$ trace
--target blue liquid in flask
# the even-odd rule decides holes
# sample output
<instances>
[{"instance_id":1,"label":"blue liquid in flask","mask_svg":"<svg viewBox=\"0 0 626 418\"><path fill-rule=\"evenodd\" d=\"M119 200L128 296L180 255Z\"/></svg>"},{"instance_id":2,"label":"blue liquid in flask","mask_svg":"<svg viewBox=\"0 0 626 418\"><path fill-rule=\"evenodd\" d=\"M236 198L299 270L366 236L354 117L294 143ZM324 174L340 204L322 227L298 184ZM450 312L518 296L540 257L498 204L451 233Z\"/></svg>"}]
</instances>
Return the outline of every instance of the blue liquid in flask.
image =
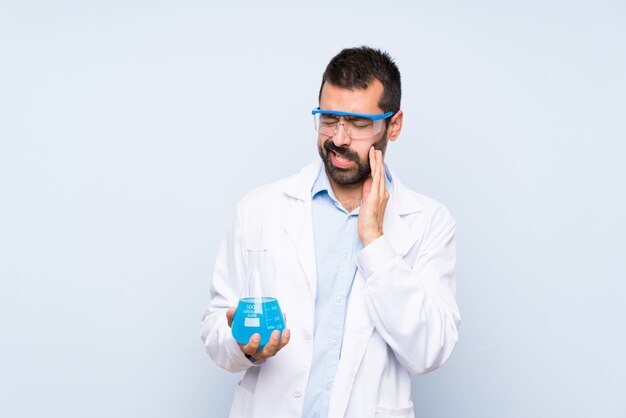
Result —
<instances>
[{"instance_id":1,"label":"blue liquid in flask","mask_svg":"<svg viewBox=\"0 0 626 418\"><path fill-rule=\"evenodd\" d=\"M247 344L254 333L260 333L261 339L259 349L262 349L269 341L271 334L274 330L279 330L282 338L282 332L285 327L283 315L277 300L272 297L259 297L257 298L242 298L239 302L233 318L232 329L232 335L241 344Z\"/></svg>"}]
</instances>

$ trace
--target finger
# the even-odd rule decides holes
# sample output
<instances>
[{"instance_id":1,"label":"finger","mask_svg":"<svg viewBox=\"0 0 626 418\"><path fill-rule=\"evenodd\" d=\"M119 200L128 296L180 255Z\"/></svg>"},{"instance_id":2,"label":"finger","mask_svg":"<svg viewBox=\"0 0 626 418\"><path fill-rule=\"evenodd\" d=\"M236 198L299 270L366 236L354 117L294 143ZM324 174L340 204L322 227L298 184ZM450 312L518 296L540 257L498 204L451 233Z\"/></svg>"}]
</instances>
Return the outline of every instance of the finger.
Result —
<instances>
[{"instance_id":1,"label":"finger","mask_svg":"<svg viewBox=\"0 0 626 418\"><path fill-rule=\"evenodd\" d=\"M232 324L235 312L236 309L234 307L230 307L226 312L227 322L228 322L228 326L232 328Z\"/></svg>"},{"instance_id":2,"label":"finger","mask_svg":"<svg viewBox=\"0 0 626 418\"><path fill-rule=\"evenodd\" d=\"M376 150L376 164L378 167L378 183L375 185L378 189L379 196L384 197L385 195L385 167L383 164L383 152L379 150Z\"/></svg>"},{"instance_id":3,"label":"finger","mask_svg":"<svg viewBox=\"0 0 626 418\"><path fill-rule=\"evenodd\" d=\"M386 178L384 170L384 158L381 150L376 150L378 163L379 173L379 190L384 193L386 186L386 181L385 183Z\"/></svg>"},{"instance_id":4,"label":"finger","mask_svg":"<svg viewBox=\"0 0 626 418\"><path fill-rule=\"evenodd\" d=\"M362 201L366 201L370 193L372 184L373 181L371 177L369 177L364 181L363 185L362 194Z\"/></svg>"},{"instance_id":5,"label":"finger","mask_svg":"<svg viewBox=\"0 0 626 418\"><path fill-rule=\"evenodd\" d=\"M380 163L380 156L379 158L380 151L378 150L374 150L374 165L376 166L376 170L374 170L374 174L373 179L374 179L374 183L372 187L376 192L377 194L380 190L380 180L381 176Z\"/></svg>"},{"instance_id":6,"label":"finger","mask_svg":"<svg viewBox=\"0 0 626 418\"><path fill-rule=\"evenodd\" d=\"M376 171L376 151L374 147L375 146L371 146L369 152L369 159L371 171L371 177L374 178Z\"/></svg>"},{"instance_id":7,"label":"finger","mask_svg":"<svg viewBox=\"0 0 626 418\"><path fill-rule=\"evenodd\" d=\"M277 349L280 342L280 331L274 330L271 335L269 341L261 351L258 356L263 358L267 358L273 356Z\"/></svg>"},{"instance_id":8,"label":"finger","mask_svg":"<svg viewBox=\"0 0 626 418\"><path fill-rule=\"evenodd\" d=\"M244 354L251 355L255 354L257 352L260 342L260 334L256 333L251 336L249 343L242 347L242 352L243 350Z\"/></svg>"},{"instance_id":9,"label":"finger","mask_svg":"<svg viewBox=\"0 0 626 418\"><path fill-rule=\"evenodd\" d=\"M362 201L365 201L366 197L370 194L372 188L372 184L375 177L376 170L376 166L375 149L372 145L369 150L369 155L370 173L370 177L368 177L364 183L364 195L362 197ZM367 184L367 190L365 189ZM372 181L367 181L371 179ZM365 191L367 191L366 195Z\"/></svg>"},{"instance_id":10,"label":"finger","mask_svg":"<svg viewBox=\"0 0 626 418\"><path fill-rule=\"evenodd\" d=\"M282 334L282 338L278 347L276 350L276 353L289 343L290 339L290 331L289 329L285 329Z\"/></svg>"}]
</instances>

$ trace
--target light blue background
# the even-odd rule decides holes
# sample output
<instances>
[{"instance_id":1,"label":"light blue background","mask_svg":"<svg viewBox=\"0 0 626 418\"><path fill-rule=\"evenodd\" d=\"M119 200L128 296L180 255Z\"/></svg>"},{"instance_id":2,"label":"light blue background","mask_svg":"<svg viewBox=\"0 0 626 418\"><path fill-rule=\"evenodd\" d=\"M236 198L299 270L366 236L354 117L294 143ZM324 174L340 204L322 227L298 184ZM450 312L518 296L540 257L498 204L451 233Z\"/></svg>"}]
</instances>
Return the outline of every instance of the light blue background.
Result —
<instances>
[{"instance_id":1,"label":"light blue background","mask_svg":"<svg viewBox=\"0 0 626 418\"><path fill-rule=\"evenodd\" d=\"M537 1L309 2L91 1L1 1L0 6L0 417L226 417L237 376L218 369L203 352L198 322L207 301L213 260L237 199L253 187L293 173L317 156L310 112L316 104L321 75L328 60L343 47L366 44L388 50L395 57L403 75L405 126L399 141L389 146L387 161L406 184L447 204L458 221L458 298L463 316L460 342L450 362L435 373L415 379L414 394L417 417L626 417L625 255L626 5L623 1Z\"/></svg>"}]
</instances>

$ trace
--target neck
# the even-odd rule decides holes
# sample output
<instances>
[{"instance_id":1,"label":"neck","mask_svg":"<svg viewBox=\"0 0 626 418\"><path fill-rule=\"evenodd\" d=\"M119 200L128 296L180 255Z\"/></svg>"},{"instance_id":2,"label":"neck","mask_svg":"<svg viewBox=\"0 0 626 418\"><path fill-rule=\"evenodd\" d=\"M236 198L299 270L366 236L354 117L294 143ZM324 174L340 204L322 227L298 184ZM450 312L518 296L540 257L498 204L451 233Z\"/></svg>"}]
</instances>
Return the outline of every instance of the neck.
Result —
<instances>
[{"instance_id":1,"label":"neck","mask_svg":"<svg viewBox=\"0 0 626 418\"><path fill-rule=\"evenodd\" d=\"M342 205L348 212L352 212L353 210L361 205L362 193L363 182L351 185L342 185L335 182L329 178L333 191L336 197Z\"/></svg>"}]
</instances>

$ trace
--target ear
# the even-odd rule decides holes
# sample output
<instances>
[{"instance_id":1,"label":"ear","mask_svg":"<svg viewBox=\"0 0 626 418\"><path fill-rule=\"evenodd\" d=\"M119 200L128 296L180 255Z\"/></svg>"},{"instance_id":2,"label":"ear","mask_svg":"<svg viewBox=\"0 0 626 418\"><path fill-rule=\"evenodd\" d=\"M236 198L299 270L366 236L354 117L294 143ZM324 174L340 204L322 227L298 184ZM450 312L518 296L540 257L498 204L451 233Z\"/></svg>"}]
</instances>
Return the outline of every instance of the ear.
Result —
<instances>
[{"instance_id":1,"label":"ear","mask_svg":"<svg viewBox=\"0 0 626 418\"><path fill-rule=\"evenodd\" d=\"M393 141L397 139L400 134L403 122L403 114L402 110L398 110L395 115L393 115L389 124L388 133L388 140Z\"/></svg>"}]
</instances>

